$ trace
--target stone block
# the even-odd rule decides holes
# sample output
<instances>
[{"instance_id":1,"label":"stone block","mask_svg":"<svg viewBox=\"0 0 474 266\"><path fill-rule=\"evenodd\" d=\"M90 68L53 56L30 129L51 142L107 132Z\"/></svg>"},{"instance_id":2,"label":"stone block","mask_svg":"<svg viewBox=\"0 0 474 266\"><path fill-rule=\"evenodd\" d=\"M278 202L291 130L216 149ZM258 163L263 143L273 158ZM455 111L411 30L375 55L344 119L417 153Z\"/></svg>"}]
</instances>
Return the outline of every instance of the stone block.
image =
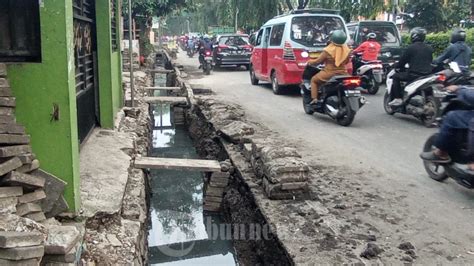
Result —
<instances>
[{"instance_id":1,"label":"stone block","mask_svg":"<svg viewBox=\"0 0 474 266\"><path fill-rule=\"evenodd\" d=\"M17 199L19 199L19 203L26 203L35 202L43 199L46 198L46 195L43 189L39 189L31 193L25 194L22 196Z\"/></svg>"},{"instance_id":2,"label":"stone block","mask_svg":"<svg viewBox=\"0 0 474 266\"><path fill-rule=\"evenodd\" d=\"M215 212L220 211L221 204L216 202L206 202L203 206L203 210L206 211Z\"/></svg>"},{"instance_id":3,"label":"stone block","mask_svg":"<svg viewBox=\"0 0 474 266\"><path fill-rule=\"evenodd\" d=\"M16 214L20 216L23 216L34 212L38 212L42 211L41 207L39 204L33 203L21 203L23 204L18 204L16 208Z\"/></svg>"},{"instance_id":4,"label":"stone block","mask_svg":"<svg viewBox=\"0 0 474 266\"><path fill-rule=\"evenodd\" d=\"M0 231L7 231L30 232L39 232L43 234L44 238L46 237L47 229L42 225L32 220L21 217L15 214L0 214Z\"/></svg>"},{"instance_id":5,"label":"stone block","mask_svg":"<svg viewBox=\"0 0 474 266\"><path fill-rule=\"evenodd\" d=\"M33 171L38 169L40 167L40 163L39 160L35 159L31 162L32 163L22 165L22 166L17 169L16 170L16 171L24 173L29 173Z\"/></svg>"},{"instance_id":6,"label":"stone block","mask_svg":"<svg viewBox=\"0 0 474 266\"><path fill-rule=\"evenodd\" d=\"M0 62L0 77L6 77L7 75L7 69L5 64L1 64Z\"/></svg>"},{"instance_id":7,"label":"stone block","mask_svg":"<svg viewBox=\"0 0 474 266\"><path fill-rule=\"evenodd\" d=\"M12 93L11 88L5 87L4 88L0 88L0 97L11 97L12 95ZM12 109L13 112L13 109L12 108L8 108L8 109ZM14 114L12 113L14 112L10 113L10 114ZM0 112L1 114L1 110Z\"/></svg>"},{"instance_id":8,"label":"stone block","mask_svg":"<svg viewBox=\"0 0 474 266\"><path fill-rule=\"evenodd\" d=\"M308 186L305 187L300 189L290 190L283 190L282 188L282 184L278 183L277 184L269 182L266 178L263 178L263 188L266 196L270 199L275 200L279 200L296 199L301 200L308 199L309 197L309 191Z\"/></svg>"},{"instance_id":9,"label":"stone block","mask_svg":"<svg viewBox=\"0 0 474 266\"><path fill-rule=\"evenodd\" d=\"M78 229L74 226L50 226L48 232L48 237L45 243L45 254L51 254L62 255L66 254L77 244L80 239L80 233Z\"/></svg>"},{"instance_id":10,"label":"stone block","mask_svg":"<svg viewBox=\"0 0 474 266\"><path fill-rule=\"evenodd\" d=\"M0 158L11 157L27 153L31 153L32 152L31 147L30 145L14 145L16 146L12 146L0 147Z\"/></svg>"},{"instance_id":11,"label":"stone block","mask_svg":"<svg viewBox=\"0 0 474 266\"><path fill-rule=\"evenodd\" d=\"M0 134L0 144L29 144L30 142L30 136L28 135L9 134L8 134Z\"/></svg>"},{"instance_id":12,"label":"stone block","mask_svg":"<svg viewBox=\"0 0 474 266\"><path fill-rule=\"evenodd\" d=\"M22 260L36 258L41 258L44 254L44 246L40 245L36 246L24 247L12 248L4 249L0 249L0 259L13 260L17 261Z\"/></svg>"},{"instance_id":13,"label":"stone block","mask_svg":"<svg viewBox=\"0 0 474 266\"><path fill-rule=\"evenodd\" d=\"M45 183L45 179L42 177L32 175L23 173L17 171L13 171L9 173L3 178L4 182L11 185L16 185L25 186L29 187L40 188L44 187Z\"/></svg>"},{"instance_id":14,"label":"stone block","mask_svg":"<svg viewBox=\"0 0 474 266\"><path fill-rule=\"evenodd\" d=\"M295 148L289 147L281 147L281 145L279 146L266 146L261 149L261 157L263 162L270 162L276 159L288 157L294 157L301 158L301 156L297 151Z\"/></svg>"},{"instance_id":15,"label":"stone block","mask_svg":"<svg viewBox=\"0 0 474 266\"><path fill-rule=\"evenodd\" d=\"M245 136L253 135L255 133L254 128L250 125L244 122L240 121L234 121L222 127L219 131L222 136L229 141L233 143L239 143L241 139Z\"/></svg>"},{"instance_id":16,"label":"stone block","mask_svg":"<svg viewBox=\"0 0 474 266\"><path fill-rule=\"evenodd\" d=\"M46 220L46 218L45 214L41 211L37 212L33 212L25 215L22 217L30 219L36 222L40 222Z\"/></svg>"},{"instance_id":17,"label":"stone block","mask_svg":"<svg viewBox=\"0 0 474 266\"><path fill-rule=\"evenodd\" d=\"M0 106L3 107L15 107L16 105L16 101L15 97L0 97ZM0 79L1 80L1 77ZM1 88L1 85L0 86ZM0 83L1 84L1 82Z\"/></svg>"},{"instance_id":18,"label":"stone block","mask_svg":"<svg viewBox=\"0 0 474 266\"><path fill-rule=\"evenodd\" d=\"M9 159L1 163L0 164L0 176L4 175L22 166L21 160L17 157L15 157L10 159ZM0 149L2 149L1 147Z\"/></svg>"},{"instance_id":19,"label":"stone block","mask_svg":"<svg viewBox=\"0 0 474 266\"><path fill-rule=\"evenodd\" d=\"M23 126L13 123L9 123L11 124L0 124L0 133L3 134L25 134L25 129Z\"/></svg>"},{"instance_id":20,"label":"stone block","mask_svg":"<svg viewBox=\"0 0 474 266\"><path fill-rule=\"evenodd\" d=\"M224 192L224 188L212 187L207 187L206 192L205 190L205 195L208 196L222 197L222 196Z\"/></svg>"},{"instance_id":21,"label":"stone block","mask_svg":"<svg viewBox=\"0 0 474 266\"><path fill-rule=\"evenodd\" d=\"M221 198L223 197L216 197L210 196L206 196L204 202L212 202L221 203L223 199Z\"/></svg>"},{"instance_id":22,"label":"stone block","mask_svg":"<svg viewBox=\"0 0 474 266\"><path fill-rule=\"evenodd\" d=\"M252 144L250 143L244 143L242 146L242 152L244 156L247 160L250 160L252 153Z\"/></svg>"},{"instance_id":23,"label":"stone block","mask_svg":"<svg viewBox=\"0 0 474 266\"><path fill-rule=\"evenodd\" d=\"M49 212L51 212L54 207L59 200L67 184L67 183L55 176L43 170L39 169L30 173L30 174L37 177L45 179L45 183L44 190L46 195L45 199L41 200L40 204L43 210L47 215L48 218L53 216L49 216ZM57 214L61 212L65 211L62 207ZM66 203L66 210L68 207ZM60 207L63 205L59 206Z\"/></svg>"},{"instance_id":24,"label":"stone block","mask_svg":"<svg viewBox=\"0 0 474 266\"><path fill-rule=\"evenodd\" d=\"M17 260L19 261L10 260L0 259L0 265L17 266L36 266L40 265L41 258L31 258L33 259Z\"/></svg>"},{"instance_id":25,"label":"stone block","mask_svg":"<svg viewBox=\"0 0 474 266\"><path fill-rule=\"evenodd\" d=\"M303 189L307 189L308 185L308 183L306 182L294 182L292 183L282 183L281 185L281 189L284 190L294 190ZM18 213L18 209L17 207L17 211Z\"/></svg>"},{"instance_id":26,"label":"stone block","mask_svg":"<svg viewBox=\"0 0 474 266\"><path fill-rule=\"evenodd\" d=\"M41 245L43 243L44 239L43 235L38 232L25 232L5 231L0 231L0 248L9 248L24 247Z\"/></svg>"},{"instance_id":27,"label":"stone block","mask_svg":"<svg viewBox=\"0 0 474 266\"><path fill-rule=\"evenodd\" d=\"M16 119L14 115L0 115L0 124L12 124L16 123Z\"/></svg>"},{"instance_id":28,"label":"stone block","mask_svg":"<svg viewBox=\"0 0 474 266\"><path fill-rule=\"evenodd\" d=\"M46 217L48 218L55 217L64 212L68 210L69 208L68 204L64 197L61 195L57 201L55 203L49 212L45 213Z\"/></svg>"},{"instance_id":29,"label":"stone block","mask_svg":"<svg viewBox=\"0 0 474 266\"><path fill-rule=\"evenodd\" d=\"M0 212L5 213L15 213L16 211L16 207L18 200L18 198L16 197L10 197L6 198L0 198Z\"/></svg>"},{"instance_id":30,"label":"stone block","mask_svg":"<svg viewBox=\"0 0 474 266\"><path fill-rule=\"evenodd\" d=\"M8 107L0 107L0 115L5 115L10 116L14 115L14 108ZM2 93L2 90L0 87L0 97Z\"/></svg>"},{"instance_id":31,"label":"stone block","mask_svg":"<svg viewBox=\"0 0 474 266\"><path fill-rule=\"evenodd\" d=\"M36 157L35 155L31 153L27 153L27 154L18 155L17 157L20 159L23 164L28 164L32 162Z\"/></svg>"},{"instance_id":32,"label":"stone block","mask_svg":"<svg viewBox=\"0 0 474 266\"><path fill-rule=\"evenodd\" d=\"M8 80L5 78L0 78L0 88L10 87Z\"/></svg>"},{"instance_id":33,"label":"stone block","mask_svg":"<svg viewBox=\"0 0 474 266\"><path fill-rule=\"evenodd\" d=\"M50 255L46 254L43 258L43 262L47 263L46 264L46 265L50 263L76 263L73 265L78 265L77 261L79 260L81 253L82 249L81 245L81 241L79 241L74 248L73 248L67 253L63 255Z\"/></svg>"},{"instance_id":34,"label":"stone block","mask_svg":"<svg viewBox=\"0 0 474 266\"><path fill-rule=\"evenodd\" d=\"M0 187L0 198L13 197L15 197L23 195L23 188L21 187L16 186L14 187Z\"/></svg>"},{"instance_id":35,"label":"stone block","mask_svg":"<svg viewBox=\"0 0 474 266\"><path fill-rule=\"evenodd\" d=\"M304 182L308 180L309 172L309 168L307 164L300 158L294 157L288 157L284 158L279 158L271 161L264 164L264 175L270 182L275 183Z\"/></svg>"},{"instance_id":36,"label":"stone block","mask_svg":"<svg viewBox=\"0 0 474 266\"><path fill-rule=\"evenodd\" d=\"M211 179L210 183L210 187L225 188L227 186L228 182L219 182L212 179Z\"/></svg>"}]
</instances>

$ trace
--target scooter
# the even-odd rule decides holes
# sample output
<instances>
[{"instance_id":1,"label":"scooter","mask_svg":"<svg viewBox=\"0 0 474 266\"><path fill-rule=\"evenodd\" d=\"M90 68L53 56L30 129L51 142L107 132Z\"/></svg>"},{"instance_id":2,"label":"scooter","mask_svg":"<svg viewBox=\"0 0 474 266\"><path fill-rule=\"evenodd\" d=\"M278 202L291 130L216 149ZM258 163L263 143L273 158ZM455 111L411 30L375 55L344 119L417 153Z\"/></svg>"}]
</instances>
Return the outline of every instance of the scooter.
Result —
<instances>
[{"instance_id":1,"label":"scooter","mask_svg":"<svg viewBox=\"0 0 474 266\"><path fill-rule=\"evenodd\" d=\"M470 132L467 130L458 131L455 138L457 143L456 147L451 148L453 152L449 153L451 159L451 163L436 163L428 161L423 162L425 170L432 179L441 182L445 180L449 177L453 178L456 182L465 187L470 189L474 188L474 171L469 171L467 164L471 162L474 154L469 147L469 138L473 138L474 136L471 136L474 132ZM449 111L456 110L474 110L474 106L470 106L458 100L456 95L445 92L443 102L447 104L442 108L442 116L438 119L441 124L443 118ZM438 133L436 133L429 137L425 143L423 149L424 152L431 152L434 148L434 142L437 137Z\"/></svg>"},{"instance_id":2,"label":"scooter","mask_svg":"<svg viewBox=\"0 0 474 266\"><path fill-rule=\"evenodd\" d=\"M328 82L321 86L319 96L322 101L321 106L311 104L311 78L322 70L323 66L312 66L308 64L303 73L302 82L300 86L303 100L303 106L305 113L311 115L315 112L328 115L337 122L341 126L350 126L354 120L356 114L359 110L366 102L365 97L361 96L361 80L358 76L342 75L332 77Z\"/></svg>"},{"instance_id":3,"label":"scooter","mask_svg":"<svg viewBox=\"0 0 474 266\"><path fill-rule=\"evenodd\" d=\"M433 95L434 90L437 90L443 87L443 76L438 73L421 77L408 84L402 82L402 87L404 87L404 94L403 103L399 106L393 107L388 104L392 101L391 93L393 82L392 76L399 70L393 69L387 76L386 86L387 84L387 91L384 96L384 108L387 114L392 115L396 113L411 115L417 118L427 127L432 127L438 117L440 110L440 103Z\"/></svg>"},{"instance_id":4,"label":"scooter","mask_svg":"<svg viewBox=\"0 0 474 266\"><path fill-rule=\"evenodd\" d=\"M378 92L379 88L383 81L384 72L382 62L383 61L377 60L367 62L363 62L361 58L361 54L357 54L355 58L355 62L362 62L363 64L356 70L354 74L361 77L361 87L365 89L369 94L374 95Z\"/></svg>"},{"instance_id":5,"label":"scooter","mask_svg":"<svg viewBox=\"0 0 474 266\"><path fill-rule=\"evenodd\" d=\"M202 67L204 74L209 75L210 75L211 71L213 68L213 60L212 53L210 50L206 50L204 53L203 61L202 63Z\"/></svg>"},{"instance_id":6,"label":"scooter","mask_svg":"<svg viewBox=\"0 0 474 266\"><path fill-rule=\"evenodd\" d=\"M194 49L189 47L187 49L187 54L189 58L192 58L194 55Z\"/></svg>"}]
</instances>

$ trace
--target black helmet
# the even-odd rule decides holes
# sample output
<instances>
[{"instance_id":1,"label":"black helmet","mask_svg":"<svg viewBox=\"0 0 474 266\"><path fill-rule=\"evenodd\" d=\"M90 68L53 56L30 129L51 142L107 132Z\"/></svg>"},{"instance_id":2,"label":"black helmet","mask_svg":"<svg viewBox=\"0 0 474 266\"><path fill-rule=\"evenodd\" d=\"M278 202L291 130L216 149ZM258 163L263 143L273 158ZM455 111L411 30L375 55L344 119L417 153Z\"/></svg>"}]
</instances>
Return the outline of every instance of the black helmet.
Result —
<instances>
[{"instance_id":1,"label":"black helmet","mask_svg":"<svg viewBox=\"0 0 474 266\"><path fill-rule=\"evenodd\" d=\"M451 37L450 41L451 43L455 43L461 41L465 41L466 39L466 34L465 30L461 29L456 29L451 33Z\"/></svg>"},{"instance_id":2,"label":"black helmet","mask_svg":"<svg viewBox=\"0 0 474 266\"><path fill-rule=\"evenodd\" d=\"M427 32L424 28L418 27L414 27L410 32L410 37L411 43L418 42L424 42Z\"/></svg>"},{"instance_id":3,"label":"black helmet","mask_svg":"<svg viewBox=\"0 0 474 266\"><path fill-rule=\"evenodd\" d=\"M372 32L373 33L370 33L367 35L367 39L372 39L372 40L377 38L377 35L376 34Z\"/></svg>"}]
</instances>

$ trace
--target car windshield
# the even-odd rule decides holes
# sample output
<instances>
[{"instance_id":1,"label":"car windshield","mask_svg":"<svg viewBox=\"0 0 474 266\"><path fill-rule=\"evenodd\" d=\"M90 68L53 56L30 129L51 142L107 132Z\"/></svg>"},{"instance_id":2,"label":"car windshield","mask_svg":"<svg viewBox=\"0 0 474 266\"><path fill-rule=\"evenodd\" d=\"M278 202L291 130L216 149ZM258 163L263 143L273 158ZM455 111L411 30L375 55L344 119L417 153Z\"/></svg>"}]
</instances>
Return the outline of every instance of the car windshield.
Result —
<instances>
[{"instance_id":1,"label":"car windshield","mask_svg":"<svg viewBox=\"0 0 474 266\"><path fill-rule=\"evenodd\" d=\"M398 33L395 27L395 26L386 25L388 26L373 25L367 26L365 25L361 25L360 27L358 39L360 43L366 40L366 35L370 33L375 33L377 36L376 40L383 45L399 45L399 42Z\"/></svg>"},{"instance_id":2,"label":"car windshield","mask_svg":"<svg viewBox=\"0 0 474 266\"><path fill-rule=\"evenodd\" d=\"M222 36L219 40L219 45L235 46L239 46L248 45L249 43L249 38L245 36Z\"/></svg>"},{"instance_id":3,"label":"car windshield","mask_svg":"<svg viewBox=\"0 0 474 266\"><path fill-rule=\"evenodd\" d=\"M329 40L329 36L332 31L337 30L345 30L344 23L340 18L336 17L312 16L300 16L292 18L291 35L291 39L296 42L308 47L325 46Z\"/></svg>"}]
</instances>

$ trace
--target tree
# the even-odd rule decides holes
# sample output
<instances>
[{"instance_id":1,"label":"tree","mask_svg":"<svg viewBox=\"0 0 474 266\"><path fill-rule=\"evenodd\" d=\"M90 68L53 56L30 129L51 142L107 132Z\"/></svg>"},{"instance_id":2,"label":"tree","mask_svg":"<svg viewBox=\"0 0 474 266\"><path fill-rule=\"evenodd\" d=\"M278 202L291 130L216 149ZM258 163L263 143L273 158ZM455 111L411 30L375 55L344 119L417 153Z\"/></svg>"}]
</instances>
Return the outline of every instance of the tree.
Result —
<instances>
[{"instance_id":1,"label":"tree","mask_svg":"<svg viewBox=\"0 0 474 266\"><path fill-rule=\"evenodd\" d=\"M447 19L443 10L443 5L442 1L436 0L409 0L406 6L406 12L414 15L412 17L408 17L407 21L407 25L411 28L417 26L426 28L429 31L433 31L433 32L445 30L447 26Z\"/></svg>"}]
</instances>

